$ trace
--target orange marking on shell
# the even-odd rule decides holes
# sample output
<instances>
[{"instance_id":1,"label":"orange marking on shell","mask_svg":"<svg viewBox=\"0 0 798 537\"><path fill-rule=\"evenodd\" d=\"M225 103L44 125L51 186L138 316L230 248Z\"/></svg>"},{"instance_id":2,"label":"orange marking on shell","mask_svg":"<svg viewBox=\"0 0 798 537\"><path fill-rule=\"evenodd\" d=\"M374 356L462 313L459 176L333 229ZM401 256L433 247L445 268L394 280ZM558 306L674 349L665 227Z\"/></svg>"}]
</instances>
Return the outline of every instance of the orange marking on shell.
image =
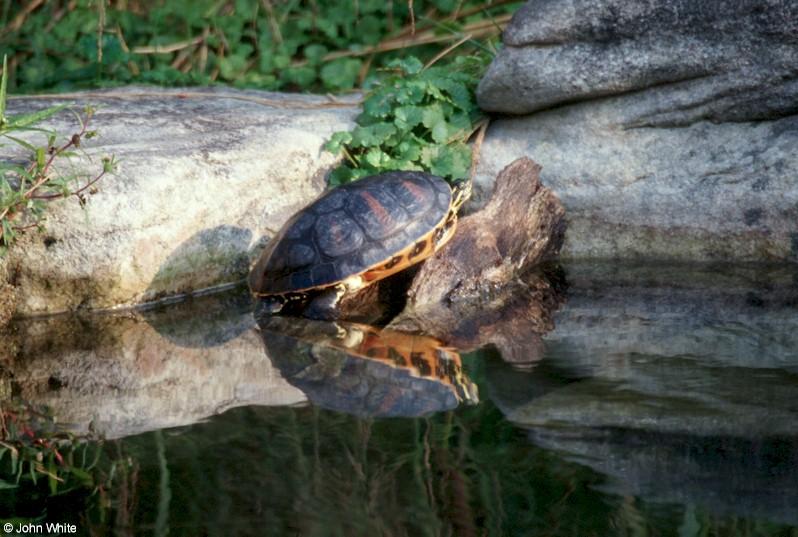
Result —
<instances>
[{"instance_id":1,"label":"orange marking on shell","mask_svg":"<svg viewBox=\"0 0 798 537\"><path fill-rule=\"evenodd\" d=\"M428 253L430 249L429 247L430 241L425 239L424 241L420 241L415 244L412 251L411 250L410 257L413 258L418 257L424 253Z\"/></svg>"},{"instance_id":2,"label":"orange marking on shell","mask_svg":"<svg viewBox=\"0 0 798 537\"><path fill-rule=\"evenodd\" d=\"M332 223L329 229L331 235L335 244L340 245L342 241L343 237L341 228L340 224L336 223Z\"/></svg>"},{"instance_id":3,"label":"orange marking on shell","mask_svg":"<svg viewBox=\"0 0 798 537\"><path fill-rule=\"evenodd\" d=\"M381 203L368 192L365 191L359 194L366 202L371 210L376 215L380 222L384 225L390 222L391 218L389 213Z\"/></svg>"},{"instance_id":4,"label":"orange marking on shell","mask_svg":"<svg viewBox=\"0 0 798 537\"><path fill-rule=\"evenodd\" d=\"M408 180L403 180L402 184L404 187L417 201L422 202L427 199L427 192L423 189L413 182Z\"/></svg>"}]
</instances>

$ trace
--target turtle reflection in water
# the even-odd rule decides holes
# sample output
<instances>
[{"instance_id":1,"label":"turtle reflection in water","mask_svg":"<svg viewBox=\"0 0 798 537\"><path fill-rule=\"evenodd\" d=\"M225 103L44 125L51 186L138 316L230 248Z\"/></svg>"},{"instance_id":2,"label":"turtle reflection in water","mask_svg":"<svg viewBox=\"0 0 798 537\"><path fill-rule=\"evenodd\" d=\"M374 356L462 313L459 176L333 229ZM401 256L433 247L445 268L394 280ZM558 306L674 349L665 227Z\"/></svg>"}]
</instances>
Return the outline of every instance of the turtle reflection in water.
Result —
<instances>
[{"instance_id":1,"label":"turtle reflection in water","mask_svg":"<svg viewBox=\"0 0 798 537\"><path fill-rule=\"evenodd\" d=\"M477 386L464 374L459 354L432 337L411 334L359 324L339 322L332 323L266 315L259 323L265 347L271 360L289 382L303 391L314 404L324 408L361 416L419 416L452 409L462 402L477 403Z\"/></svg>"}]
</instances>

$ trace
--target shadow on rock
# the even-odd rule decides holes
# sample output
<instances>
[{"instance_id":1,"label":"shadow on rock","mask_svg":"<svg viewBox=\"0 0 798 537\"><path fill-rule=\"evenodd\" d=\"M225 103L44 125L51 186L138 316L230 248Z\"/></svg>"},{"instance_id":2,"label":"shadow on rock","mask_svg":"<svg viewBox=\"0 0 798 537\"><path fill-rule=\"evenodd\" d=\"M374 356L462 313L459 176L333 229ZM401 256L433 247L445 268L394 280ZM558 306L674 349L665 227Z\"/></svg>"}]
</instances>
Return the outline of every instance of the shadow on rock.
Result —
<instances>
[{"instance_id":1,"label":"shadow on rock","mask_svg":"<svg viewBox=\"0 0 798 537\"><path fill-rule=\"evenodd\" d=\"M303 391L316 406L360 416L420 416L456 408L461 402L474 403L478 402L476 385L470 381L463 371L459 353L431 337L411 334L354 323L336 322L332 323L274 316L260 319L260 328L267 354L286 379Z\"/></svg>"},{"instance_id":2,"label":"shadow on rock","mask_svg":"<svg viewBox=\"0 0 798 537\"><path fill-rule=\"evenodd\" d=\"M172 296L194 292L201 289L242 281L246 277L249 266L248 251L252 236L251 230L226 224L197 232L174 249L163 263L153 278L144 294L143 301L156 301L168 295Z\"/></svg>"}]
</instances>

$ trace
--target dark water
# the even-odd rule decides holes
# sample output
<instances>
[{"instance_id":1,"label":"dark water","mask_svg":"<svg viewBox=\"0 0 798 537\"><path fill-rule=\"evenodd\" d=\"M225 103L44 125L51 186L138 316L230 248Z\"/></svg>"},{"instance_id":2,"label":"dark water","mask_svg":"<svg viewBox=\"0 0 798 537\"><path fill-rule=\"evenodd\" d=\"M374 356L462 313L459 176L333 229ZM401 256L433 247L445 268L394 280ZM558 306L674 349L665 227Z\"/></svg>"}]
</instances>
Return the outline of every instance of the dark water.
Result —
<instances>
[{"instance_id":1,"label":"dark water","mask_svg":"<svg viewBox=\"0 0 798 537\"><path fill-rule=\"evenodd\" d=\"M459 353L434 339L373 332L364 326L317 324L282 319L256 327L246 293L234 292L137 314L20 323L14 329L14 356L6 360L11 394L48 405L74 431L98 430L107 437L104 458L125 467L100 495L0 496L0 515L75 522L81 535L335 535L758 536L798 536L798 267L722 267L569 265L563 306L554 315L555 327L525 360L508 363L496 346ZM517 333L520 342L538 335Z\"/></svg>"}]
</instances>

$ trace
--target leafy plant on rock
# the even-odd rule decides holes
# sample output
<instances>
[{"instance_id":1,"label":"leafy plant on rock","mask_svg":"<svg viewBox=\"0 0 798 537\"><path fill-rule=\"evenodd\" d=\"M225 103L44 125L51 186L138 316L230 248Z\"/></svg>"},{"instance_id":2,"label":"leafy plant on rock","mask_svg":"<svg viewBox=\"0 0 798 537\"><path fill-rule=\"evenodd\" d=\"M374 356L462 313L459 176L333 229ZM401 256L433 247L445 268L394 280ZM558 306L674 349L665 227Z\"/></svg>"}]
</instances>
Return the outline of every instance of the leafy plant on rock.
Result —
<instances>
[{"instance_id":1,"label":"leafy plant on rock","mask_svg":"<svg viewBox=\"0 0 798 537\"><path fill-rule=\"evenodd\" d=\"M0 161L0 255L4 254L23 231L42 227L45 218L46 203L60 198L77 197L81 205L85 204L87 194L91 194L96 182L115 169L116 163L113 157L102 158L102 170L94 176L81 173L65 174L54 170L54 162L75 156L83 140L96 136L96 131L87 129L94 110L87 106L82 116L75 114L81 129L61 144L57 143L58 135L53 131L42 128L36 125L65 109L66 105L55 106L40 111L14 116L6 116L7 63L4 57L2 76L0 80L0 148L6 147L5 140L27 152L27 157L20 162L8 157ZM46 145L36 145L20 137L26 133L41 133L46 135Z\"/></svg>"},{"instance_id":2,"label":"leafy plant on rock","mask_svg":"<svg viewBox=\"0 0 798 537\"><path fill-rule=\"evenodd\" d=\"M474 97L474 91L486 61L480 56L459 56L446 65L426 67L415 57L392 61L388 67L388 74L369 91L363 103L363 112L357 119L358 126L354 130L335 133L324 147L335 154L343 152L346 158L344 164L332 172L330 180L331 184L342 184L362 177L389 170L423 170L451 180L467 177L471 162L471 150L466 143L483 119Z\"/></svg>"}]
</instances>

